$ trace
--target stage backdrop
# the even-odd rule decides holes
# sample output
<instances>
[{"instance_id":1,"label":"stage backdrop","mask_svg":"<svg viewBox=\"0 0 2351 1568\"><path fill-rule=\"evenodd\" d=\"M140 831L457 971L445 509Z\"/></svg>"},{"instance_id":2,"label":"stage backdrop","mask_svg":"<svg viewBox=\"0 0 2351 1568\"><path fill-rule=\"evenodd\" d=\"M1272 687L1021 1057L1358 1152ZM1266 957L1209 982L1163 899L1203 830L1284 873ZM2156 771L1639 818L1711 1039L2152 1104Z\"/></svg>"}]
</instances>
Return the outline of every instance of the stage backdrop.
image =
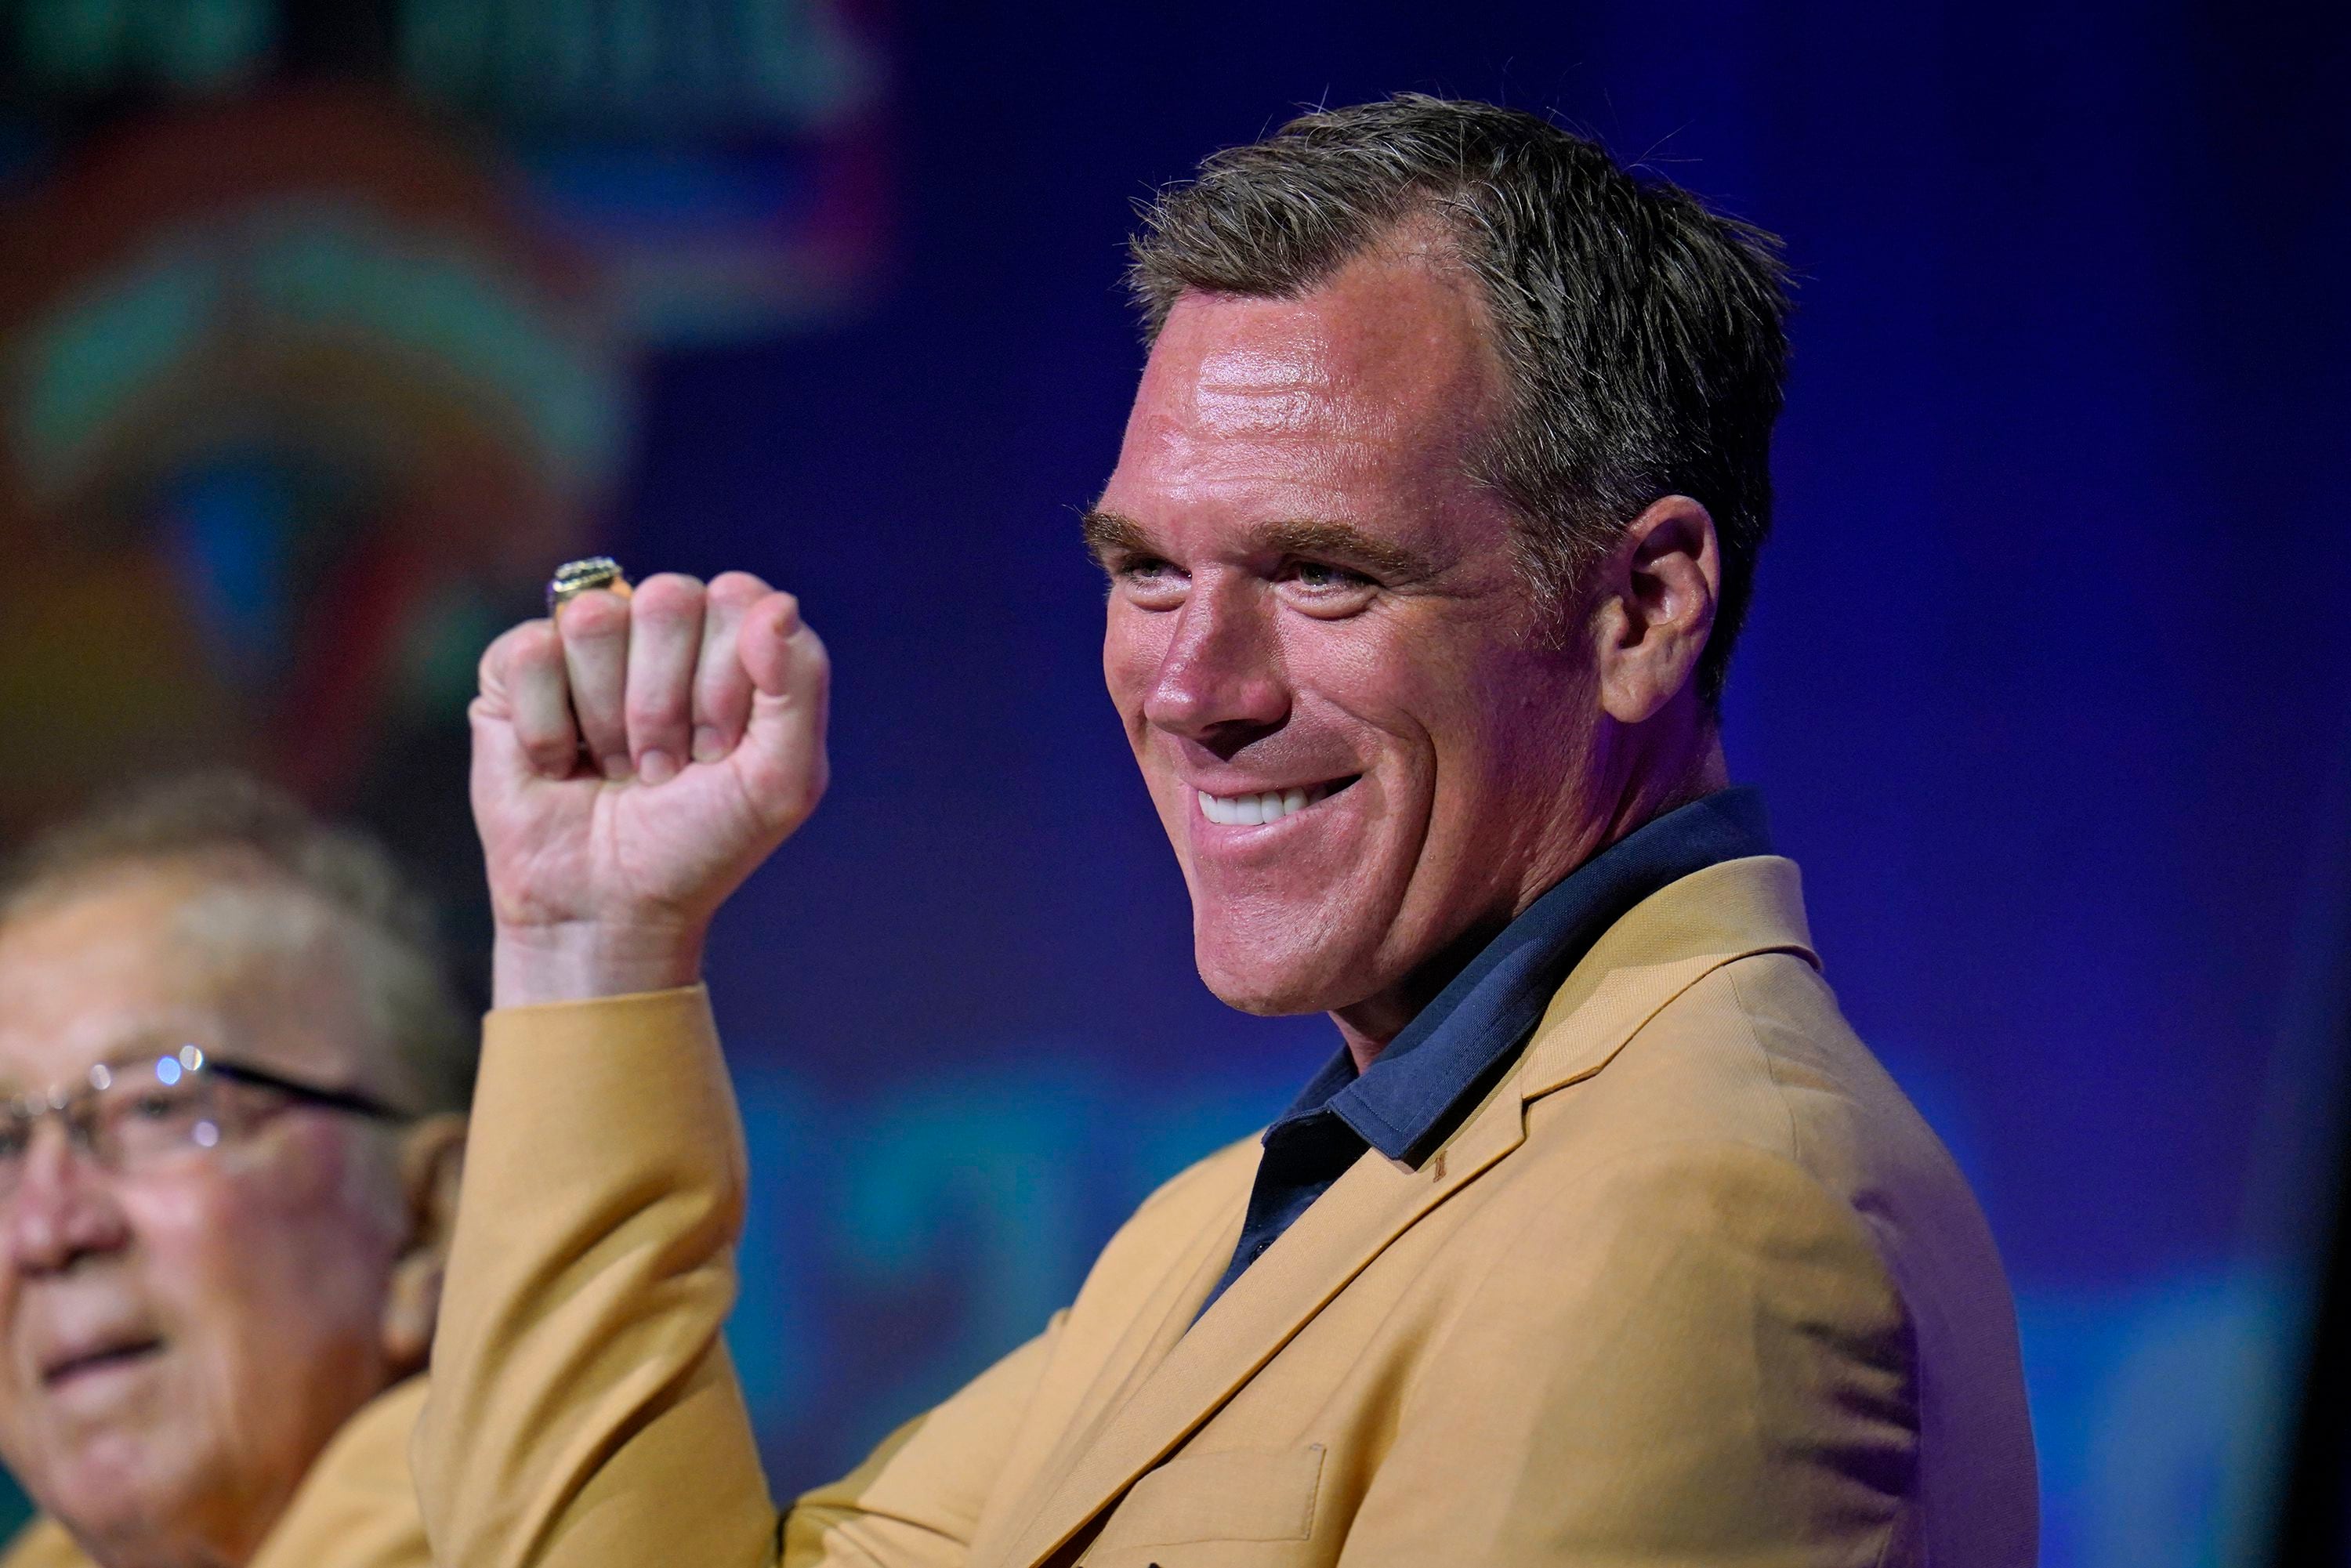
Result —
<instances>
[{"instance_id":1,"label":"stage backdrop","mask_svg":"<svg viewBox=\"0 0 2351 1568\"><path fill-rule=\"evenodd\" d=\"M1116 281L1133 200L1305 104L1433 89L1544 109L1787 237L1802 290L1775 535L1728 701L1733 772L1765 789L1781 844L1802 862L1819 947L1849 1014L1956 1151L1987 1207L2019 1291L2053 1568L2258 1562L2296 1375L2312 1237L2329 1198L2343 973L2350 539L2333 506L2351 409L2351 122L2336 88L2346 23L2269 20L2215 5L1553 4L768 7L664 7L684 34L612 36L627 7L384 5L370 68L509 193L495 225L421 248L347 203L339 232L365 255L466 255L509 354L449 358L444 430L530 502L507 517L460 482L458 538L494 533L427 604L510 605L558 545L608 544L635 570L754 569L799 592L835 654L835 787L821 813L728 911L709 969L751 1132L757 1186L733 1338L780 1491L816 1482L1043 1323L1116 1221L1159 1179L1275 1112L1332 1044L1319 1020L1249 1021L1220 1008L1192 975L1183 891L1099 685L1100 583L1076 543L1076 516L1109 471L1140 353ZM268 621L251 549L318 493L252 462L121 469L183 476L144 510L159 566L225 584L209 632L221 690L278 695L301 619ZM350 743L315 796L372 815L470 888L445 681ZM266 106L332 33L325 7L286 5L264 67L162 99ZM0 675L37 706L78 635L111 658L127 612L101 597ZM220 702L248 755L294 768L301 708L277 695ZM465 658L430 617L363 671L461 672ZM31 821L73 794L28 753L7 785ZM54 193L71 169L36 158L25 188ZM16 411L9 439L80 425Z\"/></svg>"}]
</instances>

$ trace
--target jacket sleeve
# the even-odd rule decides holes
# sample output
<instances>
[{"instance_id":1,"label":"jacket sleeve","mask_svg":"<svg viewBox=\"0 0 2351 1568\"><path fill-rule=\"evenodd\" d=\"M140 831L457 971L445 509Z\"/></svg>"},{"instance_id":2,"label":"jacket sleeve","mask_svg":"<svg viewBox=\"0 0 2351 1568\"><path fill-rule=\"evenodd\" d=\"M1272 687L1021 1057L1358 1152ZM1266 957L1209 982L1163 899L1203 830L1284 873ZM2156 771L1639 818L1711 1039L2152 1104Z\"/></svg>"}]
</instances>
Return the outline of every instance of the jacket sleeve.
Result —
<instances>
[{"instance_id":1,"label":"jacket sleeve","mask_svg":"<svg viewBox=\"0 0 2351 1568\"><path fill-rule=\"evenodd\" d=\"M1691 1142L1622 1157L1574 1188L1551 1196L1462 1299L1417 1371L1400 1413L1397 1438L1367 1489L1340 1560L1343 1568L1397 1568L1442 1562L1463 1568L1738 1564L1741 1568L1863 1568L1910 1560L1900 1504L1915 1472L1917 1426L1909 1326L1889 1278L1857 1217L1790 1159L1755 1148Z\"/></svg>"},{"instance_id":2,"label":"jacket sleeve","mask_svg":"<svg viewBox=\"0 0 2351 1568\"><path fill-rule=\"evenodd\" d=\"M704 990L698 988L609 1000L495 1011L487 1020L456 1231L433 1356L430 1392L411 1455L434 1561L464 1568L771 1568L855 1563L878 1568L943 1568L958 1563L1003 1449L989 1435L1016 1426L1043 1362L1042 1342L1016 1353L936 1411L902 1429L855 1476L819 1495L788 1525L771 1500L741 1393L719 1336L735 1292L733 1251L742 1223L746 1164L739 1122Z\"/></svg>"}]
</instances>

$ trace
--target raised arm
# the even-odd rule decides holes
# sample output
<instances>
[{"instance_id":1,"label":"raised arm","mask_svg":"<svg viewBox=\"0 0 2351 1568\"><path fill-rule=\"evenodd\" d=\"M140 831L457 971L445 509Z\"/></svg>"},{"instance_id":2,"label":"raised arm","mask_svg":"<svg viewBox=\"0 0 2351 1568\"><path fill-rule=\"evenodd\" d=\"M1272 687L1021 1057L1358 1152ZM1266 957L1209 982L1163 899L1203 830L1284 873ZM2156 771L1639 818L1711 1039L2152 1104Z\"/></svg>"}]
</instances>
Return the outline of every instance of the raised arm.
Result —
<instances>
[{"instance_id":1,"label":"raised arm","mask_svg":"<svg viewBox=\"0 0 2351 1568\"><path fill-rule=\"evenodd\" d=\"M435 1562L472 1568L957 1568L1047 1362L1050 1329L889 1438L857 1471L778 1515L720 1333L734 1295L733 1255L744 1209L745 1156L732 1090L697 976L704 934L724 897L813 810L825 784L826 655L789 597L737 573L707 586L674 577L651 579L632 599L590 593L548 621L515 628L486 655L475 721L474 792L497 920L495 1009L486 1025L460 1215L413 1465Z\"/></svg>"},{"instance_id":2,"label":"raised arm","mask_svg":"<svg viewBox=\"0 0 2351 1568\"><path fill-rule=\"evenodd\" d=\"M777 1560L779 1525L719 1332L734 1294L732 1251L741 1220L745 1164L734 1102L698 979L704 933L726 895L812 810L825 785L826 657L790 597L735 573L710 583L654 577L632 598L593 591L563 607L560 625L537 621L509 631L486 654L474 720L473 792L497 925L495 978L465 1184L414 1469L436 1561L467 1565L758 1564Z\"/></svg>"}]
</instances>

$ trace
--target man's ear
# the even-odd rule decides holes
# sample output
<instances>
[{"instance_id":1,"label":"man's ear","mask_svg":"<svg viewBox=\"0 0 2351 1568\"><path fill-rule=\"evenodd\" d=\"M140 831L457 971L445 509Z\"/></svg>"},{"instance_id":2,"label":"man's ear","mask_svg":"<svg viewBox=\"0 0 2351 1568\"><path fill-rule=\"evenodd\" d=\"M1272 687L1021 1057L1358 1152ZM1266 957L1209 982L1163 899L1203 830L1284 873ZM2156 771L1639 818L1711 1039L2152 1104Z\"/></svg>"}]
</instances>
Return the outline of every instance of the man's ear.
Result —
<instances>
[{"instance_id":1,"label":"man's ear","mask_svg":"<svg viewBox=\"0 0 2351 1568\"><path fill-rule=\"evenodd\" d=\"M1714 523L1706 507L1687 496L1667 495L1652 503L1628 526L1600 572L1592 624L1600 696L1604 709L1621 725L1638 725L1663 710L1691 682L1711 632L1719 600L1722 569Z\"/></svg>"},{"instance_id":2,"label":"man's ear","mask_svg":"<svg viewBox=\"0 0 2351 1568\"><path fill-rule=\"evenodd\" d=\"M467 1124L465 1115L447 1112L422 1118L403 1132L398 1155L399 1173L408 1217L407 1239L390 1278L381 1322L382 1344L387 1361L399 1376L421 1371L428 1359L458 1205Z\"/></svg>"}]
</instances>

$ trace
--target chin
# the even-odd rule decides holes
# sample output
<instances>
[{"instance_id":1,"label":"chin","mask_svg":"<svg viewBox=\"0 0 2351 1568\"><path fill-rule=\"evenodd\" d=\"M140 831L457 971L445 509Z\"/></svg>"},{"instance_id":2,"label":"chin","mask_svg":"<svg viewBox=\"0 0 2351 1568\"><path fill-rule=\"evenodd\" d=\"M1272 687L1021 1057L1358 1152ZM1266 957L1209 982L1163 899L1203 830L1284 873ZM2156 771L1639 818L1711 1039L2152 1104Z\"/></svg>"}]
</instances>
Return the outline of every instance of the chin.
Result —
<instances>
[{"instance_id":1,"label":"chin","mask_svg":"<svg viewBox=\"0 0 2351 1568\"><path fill-rule=\"evenodd\" d=\"M1377 990L1380 981L1371 967L1368 952L1359 954L1352 944L1299 945L1286 951L1232 938L1231 934L1196 934L1196 965L1204 983L1224 1004L1253 1016L1293 1016L1332 1011L1353 1005Z\"/></svg>"},{"instance_id":2,"label":"chin","mask_svg":"<svg viewBox=\"0 0 2351 1568\"><path fill-rule=\"evenodd\" d=\"M192 1490L182 1476L158 1473L157 1455L121 1449L103 1455L89 1455L79 1464L69 1464L65 1474L51 1478L47 1488L29 1487L40 1502L78 1535L121 1548L169 1532L172 1522L186 1512Z\"/></svg>"},{"instance_id":3,"label":"chin","mask_svg":"<svg viewBox=\"0 0 2351 1568\"><path fill-rule=\"evenodd\" d=\"M1330 1010L1305 988L1269 984L1261 977L1226 975L1201 968L1201 977L1209 990L1222 1002L1239 1012L1260 1017L1297 1016Z\"/></svg>"}]
</instances>

